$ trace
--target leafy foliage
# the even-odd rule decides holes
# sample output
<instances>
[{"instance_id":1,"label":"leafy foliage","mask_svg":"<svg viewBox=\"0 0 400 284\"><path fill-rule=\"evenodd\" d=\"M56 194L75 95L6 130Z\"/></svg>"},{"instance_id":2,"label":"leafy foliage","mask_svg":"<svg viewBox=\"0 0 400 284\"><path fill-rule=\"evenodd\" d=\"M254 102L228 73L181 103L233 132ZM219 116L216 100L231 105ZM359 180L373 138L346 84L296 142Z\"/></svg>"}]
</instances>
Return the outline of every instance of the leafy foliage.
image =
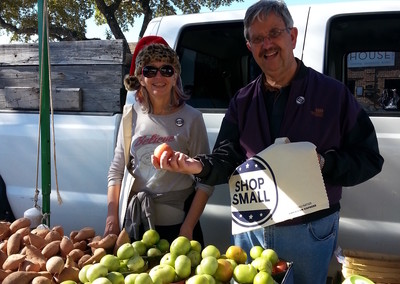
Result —
<instances>
[{"instance_id":1,"label":"leafy foliage","mask_svg":"<svg viewBox=\"0 0 400 284\"><path fill-rule=\"evenodd\" d=\"M136 25L135 21L143 14L143 20L139 37L143 36L145 30L148 24L154 17L184 13L198 13L204 7L214 10L221 6L228 6L233 2L243 2L243 0L139 0L89 0L85 1L75 0L48 0L49 22L49 40L57 41L86 40L86 21L93 16L97 25L107 24L109 28L107 32L107 38L111 39L113 38L126 40L123 32L128 31L130 27ZM11 40L23 42L35 41L38 31L37 0L0 0L0 31L11 36Z\"/></svg>"}]
</instances>

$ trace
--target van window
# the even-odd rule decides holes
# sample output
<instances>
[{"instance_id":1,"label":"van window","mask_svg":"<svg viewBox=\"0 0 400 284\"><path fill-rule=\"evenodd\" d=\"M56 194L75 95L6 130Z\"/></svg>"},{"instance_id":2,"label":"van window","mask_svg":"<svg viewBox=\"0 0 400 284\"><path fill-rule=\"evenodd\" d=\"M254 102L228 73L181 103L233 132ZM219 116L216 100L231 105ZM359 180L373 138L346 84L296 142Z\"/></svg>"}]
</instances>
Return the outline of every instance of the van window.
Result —
<instances>
[{"instance_id":1,"label":"van window","mask_svg":"<svg viewBox=\"0 0 400 284\"><path fill-rule=\"evenodd\" d=\"M339 15L334 17L328 22L327 31L326 55L324 63L324 73L344 82L367 112L372 116L400 116L400 47L399 43L400 35L400 12L374 12L372 13Z\"/></svg>"},{"instance_id":2,"label":"van window","mask_svg":"<svg viewBox=\"0 0 400 284\"><path fill-rule=\"evenodd\" d=\"M239 89L247 84L260 74L260 70L246 46L243 31L243 24L241 20L237 22L209 24L190 25L183 29L176 49L180 59L182 68L182 82L185 92L191 95L191 99L187 102L192 106L200 109L204 112L211 112L227 108L230 100Z\"/></svg>"},{"instance_id":3,"label":"van window","mask_svg":"<svg viewBox=\"0 0 400 284\"><path fill-rule=\"evenodd\" d=\"M400 52L388 51L364 51L362 52L353 52L347 55L347 85L354 94L359 102L367 112L374 113L381 113L397 111L400 112Z\"/></svg>"}]
</instances>

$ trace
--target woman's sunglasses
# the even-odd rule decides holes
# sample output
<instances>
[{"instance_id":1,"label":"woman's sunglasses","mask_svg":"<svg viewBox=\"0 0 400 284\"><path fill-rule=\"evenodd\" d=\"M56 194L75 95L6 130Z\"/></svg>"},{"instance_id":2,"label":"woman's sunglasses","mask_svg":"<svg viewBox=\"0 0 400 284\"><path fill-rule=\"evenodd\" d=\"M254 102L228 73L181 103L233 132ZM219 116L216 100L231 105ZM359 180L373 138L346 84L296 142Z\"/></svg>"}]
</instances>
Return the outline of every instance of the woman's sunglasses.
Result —
<instances>
[{"instance_id":1,"label":"woman's sunglasses","mask_svg":"<svg viewBox=\"0 0 400 284\"><path fill-rule=\"evenodd\" d=\"M152 78L156 76L158 71L160 71L160 74L165 77L170 77L174 75L174 70L173 66L169 65L164 65L159 68L152 66L144 66L142 70L142 75L147 78Z\"/></svg>"}]
</instances>

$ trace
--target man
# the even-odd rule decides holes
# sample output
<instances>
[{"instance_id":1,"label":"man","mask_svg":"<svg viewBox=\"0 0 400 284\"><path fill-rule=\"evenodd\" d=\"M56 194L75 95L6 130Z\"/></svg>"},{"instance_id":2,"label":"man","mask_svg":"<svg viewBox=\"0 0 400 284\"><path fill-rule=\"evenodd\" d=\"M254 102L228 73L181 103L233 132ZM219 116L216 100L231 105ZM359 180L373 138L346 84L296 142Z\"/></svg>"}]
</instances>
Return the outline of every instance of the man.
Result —
<instances>
[{"instance_id":1,"label":"man","mask_svg":"<svg viewBox=\"0 0 400 284\"><path fill-rule=\"evenodd\" d=\"M329 201L329 208L274 225L233 236L235 244L240 246L248 252L252 246L257 245L274 249L280 257L294 262L294 283L299 284L321 284L326 283L329 264L336 247L342 186L353 186L369 179L381 171L384 160L379 153L375 130L368 116L358 104L350 92L342 83L317 72L305 66L302 61L294 57L293 51L296 45L298 30L293 25L293 20L284 1L262 0L249 7L245 15L244 24L244 34L247 41L247 46L263 73L255 80L239 91L231 101L222 123L220 131L212 155L201 155L191 158L177 151L172 159L160 159L160 164L154 163L156 167L195 175L202 183L212 185L226 183L236 167L249 158L273 144L276 138L286 137L292 142L308 141L316 145L321 169Z\"/></svg>"}]
</instances>

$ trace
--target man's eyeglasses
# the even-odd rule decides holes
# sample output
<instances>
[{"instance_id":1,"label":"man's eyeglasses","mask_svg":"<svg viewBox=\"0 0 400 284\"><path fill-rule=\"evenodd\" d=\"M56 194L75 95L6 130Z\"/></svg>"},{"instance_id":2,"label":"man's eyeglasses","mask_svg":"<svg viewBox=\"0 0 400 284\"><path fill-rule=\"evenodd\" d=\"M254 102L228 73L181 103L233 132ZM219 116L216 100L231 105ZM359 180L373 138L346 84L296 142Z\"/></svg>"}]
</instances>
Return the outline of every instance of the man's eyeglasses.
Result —
<instances>
[{"instance_id":1,"label":"man's eyeglasses","mask_svg":"<svg viewBox=\"0 0 400 284\"><path fill-rule=\"evenodd\" d=\"M249 40L250 44L257 45L263 43L265 40L266 39L270 40L279 38L284 31L288 31L288 32L293 28L286 28L282 29L274 28L266 35L268 36L258 36Z\"/></svg>"},{"instance_id":2,"label":"man's eyeglasses","mask_svg":"<svg viewBox=\"0 0 400 284\"><path fill-rule=\"evenodd\" d=\"M158 70L162 76L166 77L170 77L174 75L174 67L170 65L164 65L158 68L153 66L147 65L149 66L144 66L142 70L142 75L147 78L154 78L157 74Z\"/></svg>"}]
</instances>

